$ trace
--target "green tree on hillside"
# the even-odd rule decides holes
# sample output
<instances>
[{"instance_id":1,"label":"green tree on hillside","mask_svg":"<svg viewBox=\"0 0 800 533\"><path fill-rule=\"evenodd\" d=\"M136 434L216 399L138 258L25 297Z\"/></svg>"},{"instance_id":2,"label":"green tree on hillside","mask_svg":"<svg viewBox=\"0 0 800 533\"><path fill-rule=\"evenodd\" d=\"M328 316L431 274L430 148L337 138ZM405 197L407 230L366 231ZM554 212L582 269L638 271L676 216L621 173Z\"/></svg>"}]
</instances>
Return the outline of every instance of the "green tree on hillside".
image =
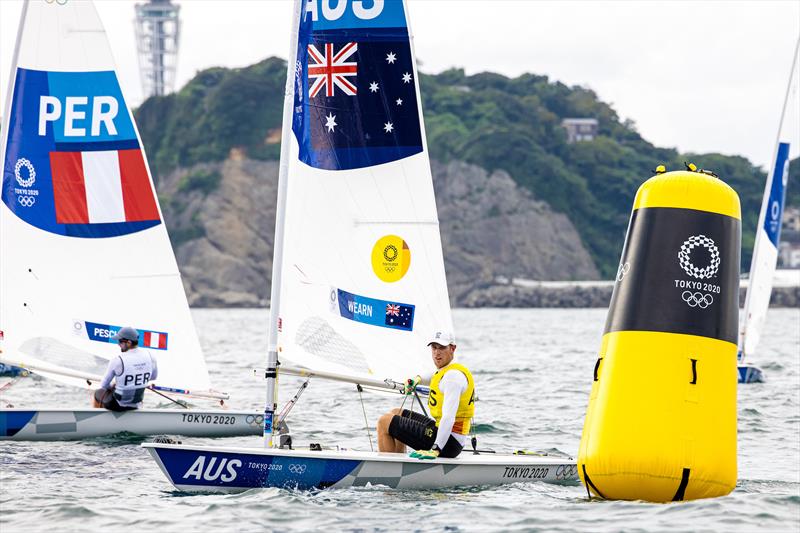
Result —
<instances>
[{"instance_id":1,"label":"green tree on hillside","mask_svg":"<svg viewBox=\"0 0 800 533\"><path fill-rule=\"evenodd\" d=\"M766 173L743 158L711 154L679 154L675 149L655 147L640 136L631 121L622 121L611 106L599 100L593 91L584 87L569 87L540 75L526 74L513 78L487 72L468 76L462 69L453 69L434 75L420 75L424 120L431 157L442 161L463 160L490 170L505 169L517 183L571 218L602 274L608 278L615 273L635 192L659 164L666 164L670 170L682 169L684 160L713 171L737 190L743 203L743 265L748 266ZM238 69L213 68L201 72L176 94L148 99L137 111L137 119L155 176L198 163L224 160L235 147L253 158L278 158L279 148L273 134L281 128L286 62L277 58L270 58L249 67ZM590 117L599 120L599 136L592 141L568 144L561 120L571 117ZM788 186L787 204L800 206L800 186ZM196 180L190 183L206 188L211 181ZM795 174L799 163L793 161L791 173Z\"/></svg>"}]
</instances>

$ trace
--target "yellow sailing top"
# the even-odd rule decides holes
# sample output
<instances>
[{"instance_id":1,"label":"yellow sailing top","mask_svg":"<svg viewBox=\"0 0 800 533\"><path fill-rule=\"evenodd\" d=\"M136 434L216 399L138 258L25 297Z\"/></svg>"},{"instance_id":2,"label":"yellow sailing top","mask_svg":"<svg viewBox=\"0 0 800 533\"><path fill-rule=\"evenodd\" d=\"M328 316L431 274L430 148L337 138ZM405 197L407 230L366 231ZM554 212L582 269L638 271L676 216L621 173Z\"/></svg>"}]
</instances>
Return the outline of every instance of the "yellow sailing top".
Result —
<instances>
[{"instance_id":1,"label":"yellow sailing top","mask_svg":"<svg viewBox=\"0 0 800 533\"><path fill-rule=\"evenodd\" d=\"M462 364L452 363L436 371L432 377L430 385L430 391L428 403L430 414L435 420L438 427L442 416L442 408L444 401L444 395L439 386L441 380L446 373L450 371L455 370L462 372L467 380L467 387L460 397L453 427L451 432L468 435L475 409L474 404L474 382L473 377L469 370Z\"/></svg>"}]
</instances>

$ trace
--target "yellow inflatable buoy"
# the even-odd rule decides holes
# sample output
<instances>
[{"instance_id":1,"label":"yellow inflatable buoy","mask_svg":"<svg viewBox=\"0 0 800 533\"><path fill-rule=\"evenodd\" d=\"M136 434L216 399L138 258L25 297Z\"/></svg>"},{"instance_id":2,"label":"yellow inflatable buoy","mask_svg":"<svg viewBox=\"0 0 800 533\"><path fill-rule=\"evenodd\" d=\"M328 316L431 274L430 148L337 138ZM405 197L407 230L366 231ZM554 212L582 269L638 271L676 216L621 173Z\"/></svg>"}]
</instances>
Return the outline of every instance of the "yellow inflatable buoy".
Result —
<instances>
[{"instance_id":1,"label":"yellow inflatable buoy","mask_svg":"<svg viewBox=\"0 0 800 533\"><path fill-rule=\"evenodd\" d=\"M738 301L741 230L740 202L737 193L720 179L699 171L675 171L656 174L641 186L636 195L597 363L578 456L579 475L590 493L603 498L663 502L722 496L734 489L737 477L736 448L736 410Z\"/></svg>"}]
</instances>

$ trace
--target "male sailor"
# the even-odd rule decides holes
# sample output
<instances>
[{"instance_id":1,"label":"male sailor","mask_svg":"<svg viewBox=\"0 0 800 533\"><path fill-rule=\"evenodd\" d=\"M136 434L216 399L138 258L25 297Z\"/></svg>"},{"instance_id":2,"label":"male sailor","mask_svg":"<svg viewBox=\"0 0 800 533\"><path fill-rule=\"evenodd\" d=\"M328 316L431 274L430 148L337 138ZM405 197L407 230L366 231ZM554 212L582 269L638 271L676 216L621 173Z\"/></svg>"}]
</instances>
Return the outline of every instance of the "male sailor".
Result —
<instances>
[{"instance_id":1,"label":"male sailor","mask_svg":"<svg viewBox=\"0 0 800 533\"><path fill-rule=\"evenodd\" d=\"M453 458L459 455L466 442L474 412L474 382L471 373L464 365L453 362L456 347L454 334L437 330L428 342L433 361L437 369L430 379L430 391L428 406L432 419L421 414L407 410L394 409L379 418L377 425L379 451L404 453L406 444L416 450L410 456L418 459ZM410 395L422 380L418 375L407 383L404 392Z\"/></svg>"},{"instance_id":2,"label":"male sailor","mask_svg":"<svg viewBox=\"0 0 800 533\"><path fill-rule=\"evenodd\" d=\"M122 327L112 338L118 342L121 351L120 355L109 362L106 372L101 382L99 389L95 391L93 406L105 408L112 411L126 411L141 408L144 392L150 381L155 380L158 372L156 360L149 350L138 347L139 332L131 327Z\"/></svg>"}]
</instances>

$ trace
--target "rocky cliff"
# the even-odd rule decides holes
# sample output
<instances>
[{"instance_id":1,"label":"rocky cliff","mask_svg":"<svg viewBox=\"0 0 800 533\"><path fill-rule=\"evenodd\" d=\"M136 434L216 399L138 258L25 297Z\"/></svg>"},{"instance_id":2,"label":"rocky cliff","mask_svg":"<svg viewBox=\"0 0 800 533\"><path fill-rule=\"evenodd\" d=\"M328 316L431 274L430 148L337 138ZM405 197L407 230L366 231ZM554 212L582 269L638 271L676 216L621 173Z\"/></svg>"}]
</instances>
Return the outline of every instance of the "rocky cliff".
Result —
<instances>
[{"instance_id":1,"label":"rocky cliff","mask_svg":"<svg viewBox=\"0 0 800 533\"><path fill-rule=\"evenodd\" d=\"M598 280L598 271L575 228L566 215L553 211L547 203L536 199L529 191L518 186L506 171L496 171L490 174L478 167L460 162L452 162L446 165L433 162L432 167L447 275L451 298L454 304L463 305L473 291L491 282L499 276L510 278L520 277L543 280Z\"/></svg>"},{"instance_id":2,"label":"rocky cliff","mask_svg":"<svg viewBox=\"0 0 800 533\"><path fill-rule=\"evenodd\" d=\"M160 179L158 188L164 215L173 243L190 304L194 306L236 306L251 307L268 305L271 274L278 162L250 160L234 149L223 163L205 163L175 170ZM470 294L490 284L499 276L549 280L598 279L598 270L568 217L551 209L548 204L535 198L529 190L519 187L505 171L489 173L476 166L454 161L447 164L432 163L432 168L448 280L453 306L475 301Z\"/></svg>"}]
</instances>

